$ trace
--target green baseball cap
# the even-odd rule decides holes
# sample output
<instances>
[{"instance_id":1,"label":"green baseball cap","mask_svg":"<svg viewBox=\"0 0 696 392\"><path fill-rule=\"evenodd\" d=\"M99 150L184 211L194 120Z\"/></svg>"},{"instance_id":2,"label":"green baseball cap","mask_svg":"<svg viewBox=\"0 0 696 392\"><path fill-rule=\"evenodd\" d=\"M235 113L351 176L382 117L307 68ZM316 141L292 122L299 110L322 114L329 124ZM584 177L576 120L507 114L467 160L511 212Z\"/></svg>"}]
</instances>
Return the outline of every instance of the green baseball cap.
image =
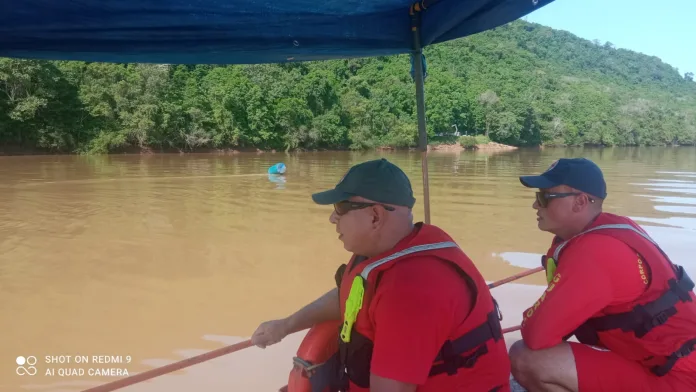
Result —
<instances>
[{"instance_id":1,"label":"green baseball cap","mask_svg":"<svg viewBox=\"0 0 696 392\"><path fill-rule=\"evenodd\" d=\"M412 208L415 202L410 181L404 172L397 166L383 158L361 163L351 167L334 189L312 194L312 198L315 203L323 205L328 205L344 201L353 196L359 196L376 202Z\"/></svg>"}]
</instances>

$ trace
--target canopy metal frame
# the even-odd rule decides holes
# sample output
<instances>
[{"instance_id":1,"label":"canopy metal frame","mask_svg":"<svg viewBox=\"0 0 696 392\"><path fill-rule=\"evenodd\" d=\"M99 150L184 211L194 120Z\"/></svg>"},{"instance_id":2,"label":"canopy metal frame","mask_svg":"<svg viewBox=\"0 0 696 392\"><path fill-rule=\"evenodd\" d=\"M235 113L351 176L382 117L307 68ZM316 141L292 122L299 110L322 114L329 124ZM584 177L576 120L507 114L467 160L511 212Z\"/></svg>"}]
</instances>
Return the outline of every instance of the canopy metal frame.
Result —
<instances>
[{"instance_id":1,"label":"canopy metal frame","mask_svg":"<svg viewBox=\"0 0 696 392\"><path fill-rule=\"evenodd\" d=\"M414 67L414 78L416 93L416 102L418 129L418 146L421 153L422 176L424 204L424 222L429 225L431 221L430 212L429 181L428 174L428 144L425 108L425 95L423 57L423 49L421 43L421 12L423 4L419 2L412 5L410 9L412 37L413 41L413 49L411 54Z\"/></svg>"}]
</instances>

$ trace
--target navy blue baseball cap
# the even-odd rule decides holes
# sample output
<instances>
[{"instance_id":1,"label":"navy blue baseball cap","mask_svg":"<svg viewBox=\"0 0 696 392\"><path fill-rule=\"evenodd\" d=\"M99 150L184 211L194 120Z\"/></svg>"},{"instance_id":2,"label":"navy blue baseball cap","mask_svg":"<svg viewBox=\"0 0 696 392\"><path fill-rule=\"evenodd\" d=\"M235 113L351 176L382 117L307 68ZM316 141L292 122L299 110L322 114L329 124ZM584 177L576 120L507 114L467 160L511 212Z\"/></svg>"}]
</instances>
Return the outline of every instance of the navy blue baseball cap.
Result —
<instances>
[{"instance_id":1,"label":"navy blue baseball cap","mask_svg":"<svg viewBox=\"0 0 696 392\"><path fill-rule=\"evenodd\" d=\"M531 175L519 177L522 184L527 187L534 188L551 188L556 186L565 185L601 199L605 199L607 195L606 184L601 169L593 162L585 158L561 158L553 163L545 172L540 175L535 176Z\"/></svg>"}]
</instances>

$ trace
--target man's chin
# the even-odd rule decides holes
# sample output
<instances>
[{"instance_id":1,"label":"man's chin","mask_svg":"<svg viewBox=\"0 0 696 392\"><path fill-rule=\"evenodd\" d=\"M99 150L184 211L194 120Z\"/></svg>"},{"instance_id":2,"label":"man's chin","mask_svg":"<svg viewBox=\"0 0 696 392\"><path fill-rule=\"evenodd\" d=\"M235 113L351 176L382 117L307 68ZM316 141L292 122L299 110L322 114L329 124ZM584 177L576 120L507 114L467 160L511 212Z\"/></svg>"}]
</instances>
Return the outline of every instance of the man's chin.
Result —
<instances>
[{"instance_id":1,"label":"man's chin","mask_svg":"<svg viewBox=\"0 0 696 392\"><path fill-rule=\"evenodd\" d=\"M352 252L351 248L346 242L339 238L339 239L342 243L345 250L349 252Z\"/></svg>"},{"instance_id":2,"label":"man's chin","mask_svg":"<svg viewBox=\"0 0 696 392\"><path fill-rule=\"evenodd\" d=\"M354 254L360 254L360 250L355 248L355 247L349 245L349 244L342 240L341 242L343 243L343 248L348 252Z\"/></svg>"}]
</instances>

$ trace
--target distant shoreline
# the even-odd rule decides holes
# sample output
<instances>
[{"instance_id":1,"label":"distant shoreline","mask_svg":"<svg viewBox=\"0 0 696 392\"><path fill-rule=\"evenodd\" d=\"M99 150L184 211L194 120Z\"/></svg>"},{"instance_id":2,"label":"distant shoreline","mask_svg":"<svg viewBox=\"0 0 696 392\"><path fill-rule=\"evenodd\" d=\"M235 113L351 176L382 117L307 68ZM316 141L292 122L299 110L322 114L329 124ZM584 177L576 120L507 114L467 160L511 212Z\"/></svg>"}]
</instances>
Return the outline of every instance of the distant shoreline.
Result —
<instances>
[{"instance_id":1,"label":"distant shoreline","mask_svg":"<svg viewBox=\"0 0 696 392\"><path fill-rule=\"evenodd\" d=\"M88 156L111 155L147 155L170 154L178 154L182 155L191 154L232 155L244 153L268 154L285 153L285 150L275 150L277 149L265 150L251 147L243 148L202 148L188 149L166 148L142 148L136 147L126 148L104 154L82 154L74 152L61 152L37 149L29 149L9 147L0 147L0 156L23 156L46 155L83 155ZM500 151L515 150L519 147L500 144L501 143L489 142L491 143L479 144L474 148L468 148L462 147L459 143L453 144L428 144L428 152L452 151L493 150ZM374 148L361 150L339 149L293 149L288 151L289 153L302 152L339 152L362 151L375 151L379 152L388 151L418 151L418 147L402 147L382 146Z\"/></svg>"},{"instance_id":2,"label":"distant shoreline","mask_svg":"<svg viewBox=\"0 0 696 392\"><path fill-rule=\"evenodd\" d=\"M487 143L477 144L471 148L465 147L458 143L454 144L429 145L429 150L434 151L508 151L517 150L520 148L516 146L509 145L493 142L489 142Z\"/></svg>"},{"instance_id":3,"label":"distant shoreline","mask_svg":"<svg viewBox=\"0 0 696 392\"><path fill-rule=\"evenodd\" d=\"M167 148L144 148L134 147L126 148L104 154L93 154L89 153L81 154L77 152L57 151L0 146L0 157L11 156L104 156L131 155L174 155L203 154L216 155L259 154L285 154L286 150L264 150L252 147L240 148L201 148L189 149ZM631 145L621 146L585 145L576 146L568 145L513 146L494 142L490 142L464 148L460 143L445 144L428 144L428 152L460 152L464 151L479 152L504 152L525 149L568 148L611 148L615 147L624 148L657 147L690 147L694 149L695 145L678 145L644 146ZM387 151L398 152L408 151L413 152L420 151L415 147L399 147L384 146L362 150L338 149L289 149L287 153L339 152L383 152Z\"/></svg>"}]
</instances>

